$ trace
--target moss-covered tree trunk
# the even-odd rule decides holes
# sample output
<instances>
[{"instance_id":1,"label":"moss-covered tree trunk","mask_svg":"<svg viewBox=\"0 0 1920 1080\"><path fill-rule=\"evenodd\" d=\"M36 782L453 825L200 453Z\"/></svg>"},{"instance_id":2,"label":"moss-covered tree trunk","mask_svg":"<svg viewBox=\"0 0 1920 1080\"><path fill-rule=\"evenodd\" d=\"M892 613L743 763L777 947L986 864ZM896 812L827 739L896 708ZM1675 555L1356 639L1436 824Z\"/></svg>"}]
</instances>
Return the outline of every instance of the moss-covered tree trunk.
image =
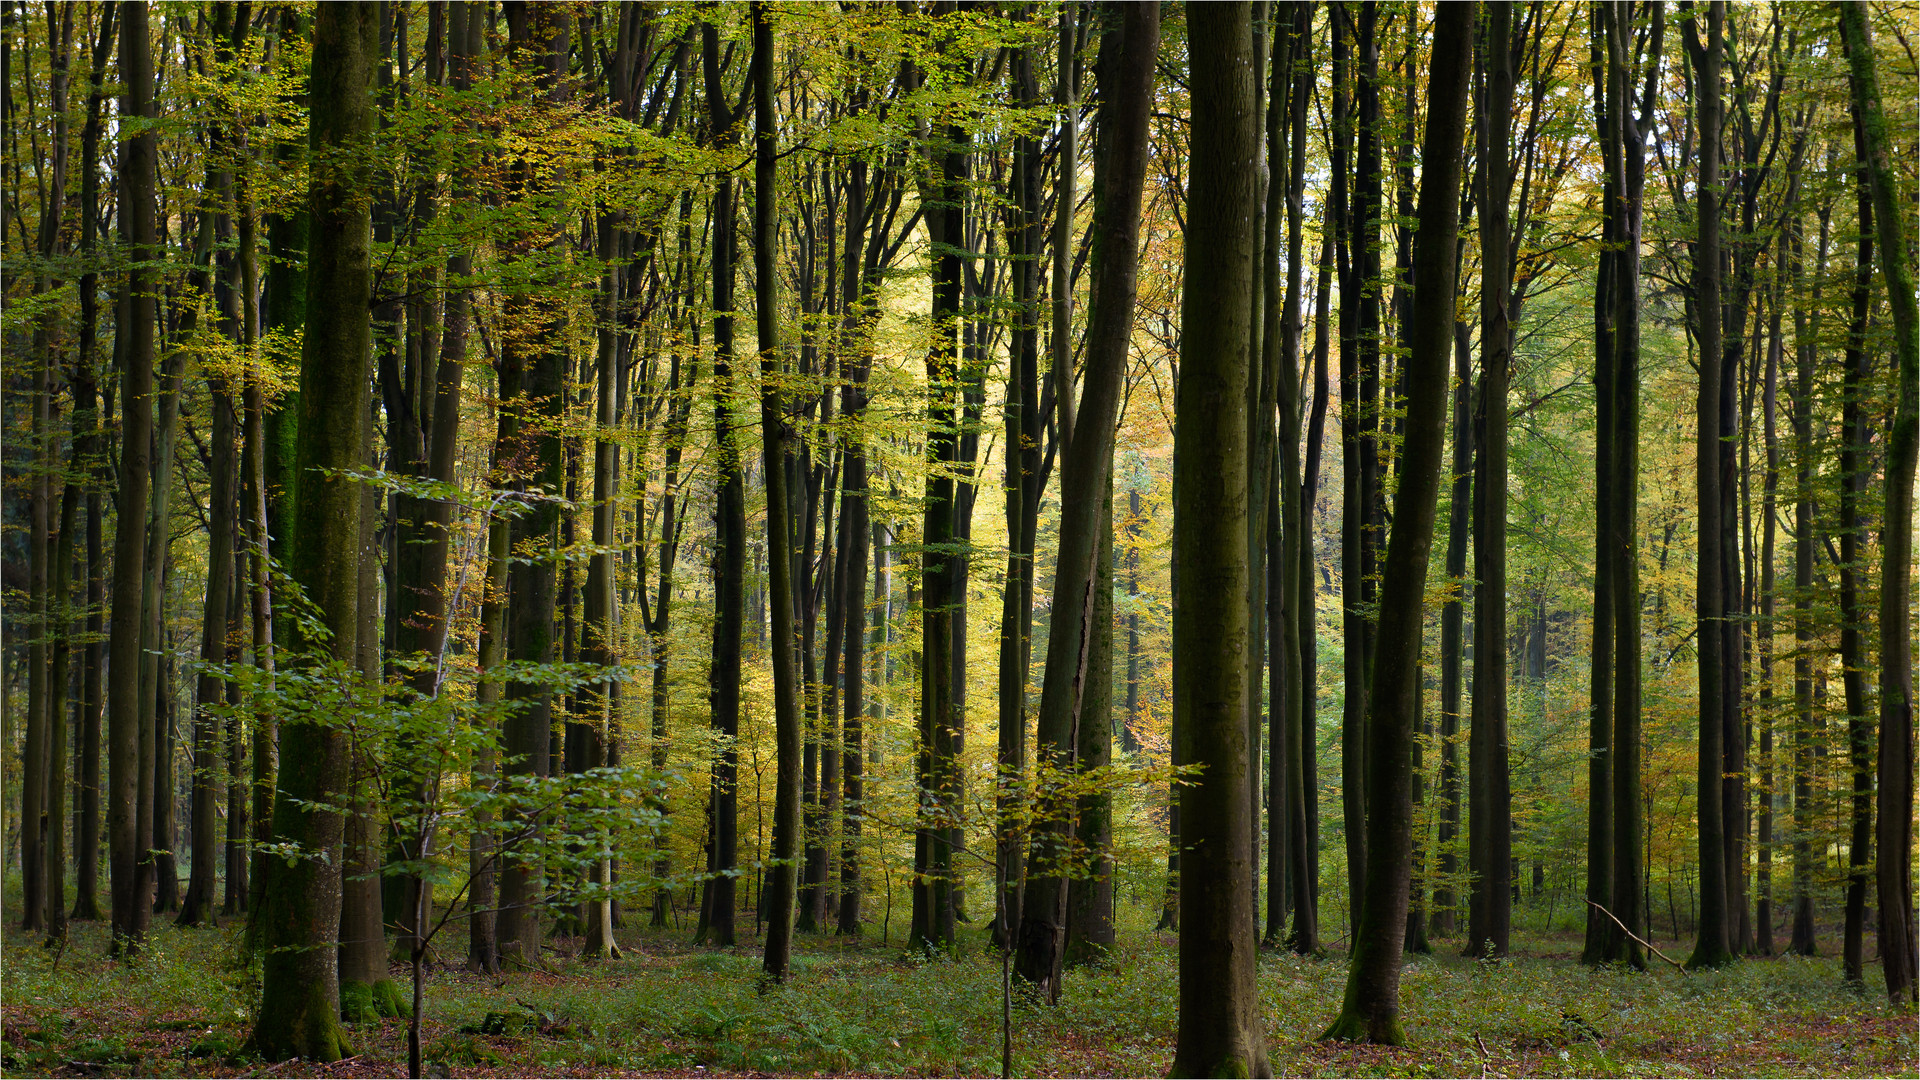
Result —
<instances>
[{"instance_id":1,"label":"moss-covered tree trunk","mask_svg":"<svg viewBox=\"0 0 1920 1080\"><path fill-rule=\"evenodd\" d=\"M368 408L371 270L371 221L367 201L373 133L372 64L377 46L378 11L369 5L329 5L316 10L310 92L312 157L307 203L312 229L296 462L303 492L295 507L289 572L315 606L328 639L299 644L324 651L341 665L352 664L358 634L361 486L324 470L343 470L360 464ZM269 1061L299 1056L318 1061L334 1061L348 1052L339 1023L336 933L340 924L342 815L338 808L346 779L346 737L323 722L285 724L281 732L281 797L274 802L274 840L297 847L301 857L268 861L261 919L262 995L254 1030L255 1048Z\"/></svg>"},{"instance_id":2,"label":"moss-covered tree trunk","mask_svg":"<svg viewBox=\"0 0 1920 1080\"><path fill-rule=\"evenodd\" d=\"M1178 1039L1173 1076L1265 1076L1269 1070L1255 980L1256 934L1248 809L1247 667L1247 388L1251 334L1251 282L1259 125L1255 110L1252 11L1247 2L1199 5L1189 10L1192 129L1179 380L1176 405L1174 501L1174 717L1177 760L1201 769L1194 784L1179 789L1181 846Z\"/></svg>"},{"instance_id":3,"label":"moss-covered tree trunk","mask_svg":"<svg viewBox=\"0 0 1920 1080\"><path fill-rule=\"evenodd\" d=\"M1896 152L1879 88L1869 10L1863 2L1839 3L1842 35L1849 59L1854 123L1861 135L1862 181L1870 188L1880 253L1880 266L1894 325L1897 390L1893 426L1888 433L1880 601L1878 807L1876 879L1880 911L1879 944L1888 996L1894 1001L1920 999L1912 872L1915 749L1910 591L1912 575L1914 484L1920 436L1920 313L1916 307L1913 263L1906 233L1912 207L1891 157Z\"/></svg>"}]
</instances>

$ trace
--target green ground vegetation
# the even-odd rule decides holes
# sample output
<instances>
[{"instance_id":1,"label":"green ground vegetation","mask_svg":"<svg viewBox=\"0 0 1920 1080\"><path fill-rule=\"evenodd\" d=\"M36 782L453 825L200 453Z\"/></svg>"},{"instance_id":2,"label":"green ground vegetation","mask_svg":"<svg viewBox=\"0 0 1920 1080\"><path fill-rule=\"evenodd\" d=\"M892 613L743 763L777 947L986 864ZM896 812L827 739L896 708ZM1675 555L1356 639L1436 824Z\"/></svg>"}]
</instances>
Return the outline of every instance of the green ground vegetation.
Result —
<instances>
[{"instance_id":1,"label":"green ground vegetation","mask_svg":"<svg viewBox=\"0 0 1920 1080\"><path fill-rule=\"evenodd\" d=\"M558 939L545 970L484 977L446 966L430 972L423 1042L428 1076L753 1075L996 1076L1000 1070L1000 966L983 928L964 927L958 958L927 960L880 942L800 935L789 982L770 989L761 980L757 937L733 951L692 948L685 932L623 930L620 961L581 961ZM1920 1069L1920 1039L1913 1014L1844 986L1836 957L1753 959L1714 972L1595 970L1577 964L1580 939L1569 921L1550 931L1536 912L1515 939L1517 957L1496 964L1462 958L1456 946L1410 959L1403 986L1405 1050L1315 1041L1336 1009L1345 975L1344 952L1309 959L1263 952L1258 980L1276 1076L1914 1076ZM240 930L157 927L149 947L128 964L107 959L100 925L75 924L71 946L57 954L12 931L6 938L3 1071L10 1076L259 1076L270 1067L245 1047L257 991L241 958ZM1177 953L1173 936L1132 926L1103 964L1072 972L1061 1005L1013 1004L1014 1066L1018 1075L1163 1076L1174 1051ZM355 1056L327 1067L292 1061L270 1068L274 1077L391 1075L406 1067L405 1020L351 1025Z\"/></svg>"}]
</instances>

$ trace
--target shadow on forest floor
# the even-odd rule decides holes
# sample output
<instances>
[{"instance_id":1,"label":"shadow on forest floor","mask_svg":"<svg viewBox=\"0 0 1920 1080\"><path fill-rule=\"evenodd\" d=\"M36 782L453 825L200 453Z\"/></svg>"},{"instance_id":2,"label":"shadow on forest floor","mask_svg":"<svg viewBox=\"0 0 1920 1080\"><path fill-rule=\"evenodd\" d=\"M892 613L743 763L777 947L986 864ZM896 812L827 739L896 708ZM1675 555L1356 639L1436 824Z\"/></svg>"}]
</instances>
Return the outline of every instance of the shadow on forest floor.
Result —
<instances>
[{"instance_id":1,"label":"shadow on forest floor","mask_svg":"<svg viewBox=\"0 0 1920 1080\"><path fill-rule=\"evenodd\" d=\"M762 993L757 941L731 950L694 949L683 932L625 931L622 961L585 962L566 956L561 938L546 970L490 979L444 965L429 975L423 1043L430 1076L794 1075L993 1076L999 1073L999 966L980 928L966 927L959 959L926 961L871 942L800 935L789 985ZM1271 1057L1276 1076L1914 1076L1918 1070L1915 1015L1885 1005L1874 972L1865 996L1847 990L1834 958L1752 960L1717 973L1589 971L1573 961L1577 938L1518 938L1521 960L1491 965L1461 958L1450 942L1436 955L1410 958L1403 989L1407 1050L1316 1043L1337 1009L1346 968L1339 953L1315 960L1264 953L1259 966ZM130 965L107 960L102 926L77 923L71 946L58 956L9 930L0 1017L5 1075L363 1077L405 1073L405 1020L353 1026L355 1057L328 1066L261 1062L245 1053L253 979L237 961L238 924L215 930L180 930L158 920L150 946ZM1060 1008L1014 1005L1015 1065L1020 1075L1163 1076L1171 1061L1176 1019L1174 938L1139 934L1100 965L1071 972Z\"/></svg>"}]
</instances>

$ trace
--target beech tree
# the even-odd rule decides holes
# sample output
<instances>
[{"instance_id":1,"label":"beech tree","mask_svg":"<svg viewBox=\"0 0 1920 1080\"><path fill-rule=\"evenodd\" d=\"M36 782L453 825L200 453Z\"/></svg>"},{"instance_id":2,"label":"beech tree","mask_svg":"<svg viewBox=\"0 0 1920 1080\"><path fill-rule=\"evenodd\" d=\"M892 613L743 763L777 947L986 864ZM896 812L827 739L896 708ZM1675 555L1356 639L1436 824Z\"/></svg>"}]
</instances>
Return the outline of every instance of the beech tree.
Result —
<instances>
[{"instance_id":1,"label":"beech tree","mask_svg":"<svg viewBox=\"0 0 1920 1080\"><path fill-rule=\"evenodd\" d=\"M1248 792L1247 607L1247 396L1258 141L1251 4L1223 3L1189 9L1193 129L1177 413L1184 421L1175 431L1176 596L1174 632L1176 760L1201 769L1197 782L1180 790L1181 908L1179 1030L1173 1076L1268 1075L1269 1067L1254 982L1255 929Z\"/></svg>"},{"instance_id":2,"label":"beech tree","mask_svg":"<svg viewBox=\"0 0 1920 1080\"><path fill-rule=\"evenodd\" d=\"M1412 320L1406 387L1405 461L1381 583L1380 653L1374 671L1371 700L1377 704L1369 730L1369 852L1374 858L1355 935L1343 1008L1325 1037L1398 1045L1405 1041L1398 1017L1402 941L1406 928L1412 842L1411 757L1420 707L1419 661L1426 574L1436 516L1452 329L1447 317L1454 291L1454 252L1459 224L1457 193L1463 168L1472 37L1478 6L1455 3L1436 13L1428 95L1430 112L1421 147L1425 170L1420 190Z\"/></svg>"},{"instance_id":3,"label":"beech tree","mask_svg":"<svg viewBox=\"0 0 1920 1080\"><path fill-rule=\"evenodd\" d=\"M371 88L378 27L376 8L346 5L318 11L313 26L314 58L310 95L312 168L307 211L312 221L296 464L303 490L291 527L290 575L315 605L321 638L297 642L351 671L358 631L360 486L340 473L361 461L370 372L371 212L357 193L366 187L374 128ZM313 719L281 727L281 797L274 802L272 836L295 850L295 858L268 862L260 922L263 957L262 997L253 1037L263 1055L332 1061L349 1054L339 1022L338 954L327 946L338 930L341 898L340 853L343 821L336 802L345 791L347 746L341 733Z\"/></svg>"}]
</instances>

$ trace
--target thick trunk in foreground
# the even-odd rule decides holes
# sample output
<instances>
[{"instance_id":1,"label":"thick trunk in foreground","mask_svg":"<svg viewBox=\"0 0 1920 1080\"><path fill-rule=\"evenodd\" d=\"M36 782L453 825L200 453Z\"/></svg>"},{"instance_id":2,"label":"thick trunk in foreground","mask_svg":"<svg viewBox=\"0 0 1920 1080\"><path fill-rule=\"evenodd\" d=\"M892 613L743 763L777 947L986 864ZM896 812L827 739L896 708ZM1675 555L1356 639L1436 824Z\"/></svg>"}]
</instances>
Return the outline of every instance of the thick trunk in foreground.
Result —
<instances>
[{"instance_id":1,"label":"thick trunk in foreground","mask_svg":"<svg viewBox=\"0 0 1920 1080\"><path fill-rule=\"evenodd\" d=\"M304 480L295 512L290 569L331 635L327 654L341 665L352 664L357 635L360 485L314 471L348 469L360 463L367 412L371 223L366 203L357 195L367 188L369 164L349 157L344 165L317 153L307 197L313 228L301 380L301 410L296 464ZM349 1052L338 1022L338 968L332 939L340 924L342 816L337 807L346 777L346 738L325 725L309 722L283 725L281 797L274 802L274 839L297 844L316 858L268 861L260 928L262 947L262 1000L253 1035L257 1051L270 1061L299 1056L318 1061L335 1061ZM310 145L315 150L361 143L373 134L370 90L379 12L370 6L340 5L320 8L314 19Z\"/></svg>"},{"instance_id":2,"label":"thick trunk in foreground","mask_svg":"<svg viewBox=\"0 0 1920 1080\"><path fill-rule=\"evenodd\" d=\"M1181 858L1179 891L1184 929L1179 939L1179 1020L1173 1076L1265 1076L1270 1072L1255 981L1256 936L1248 806L1247 683L1247 421L1253 237L1259 128L1255 107L1251 5L1238 1L1189 8L1192 145L1175 447L1174 706L1176 760L1201 767L1196 783L1179 789Z\"/></svg>"},{"instance_id":3,"label":"thick trunk in foreground","mask_svg":"<svg viewBox=\"0 0 1920 1080\"><path fill-rule=\"evenodd\" d=\"M1909 592L1912 576L1914 481L1920 442L1920 312L1916 309L1913 266L1906 231L1910 206L1903 204L1890 154L1894 153L1878 84L1869 14L1863 2L1840 4L1840 21L1850 65L1854 123L1861 134L1863 178L1870 188L1874 206L1881 270L1893 317L1898 380L1894 422L1888 437L1880 603L1878 811L1876 874L1880 911L1879 944L1888 996L1895 1001L1920 998L1912 873L1915 744L1913 703L1914 685Z\"/></svg>"}]
</instances>

